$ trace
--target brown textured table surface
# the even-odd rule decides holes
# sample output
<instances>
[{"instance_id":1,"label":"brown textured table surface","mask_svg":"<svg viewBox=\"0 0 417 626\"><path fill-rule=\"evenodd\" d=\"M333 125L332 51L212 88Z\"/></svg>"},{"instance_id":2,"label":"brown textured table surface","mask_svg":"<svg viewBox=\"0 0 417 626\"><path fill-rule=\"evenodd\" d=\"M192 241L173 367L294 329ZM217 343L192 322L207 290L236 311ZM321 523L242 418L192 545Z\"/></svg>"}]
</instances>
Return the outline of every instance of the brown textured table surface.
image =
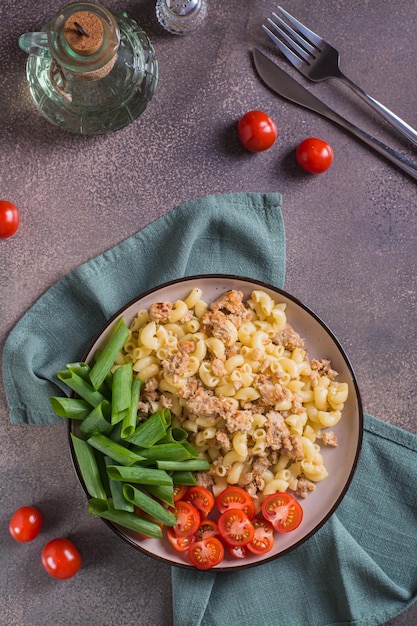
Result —
<instances>
[{"instance_id":1,"label":"brown textured table surface","mask_svg":"<svg viewBox=\"0 0 417 626\"><path fill-rule=\"evenodd\" d=\"M260 83L253 70L249 51L255 47L274 53L259 25L276 5L274 1L209 0L209 15L203 28L182 38L167 34L156 21L153 0L107 1L109 9L126 11L141 24L153 41L159 63L159 85L153 101L139 121L118 132L101 138L83 138L63 133L41 117L32 103L25 78L26 55L16 45L20 33L37 29L64 4L58 0L2 0L0 7L0 181L0 196L15 203L21 210L21 225L16 237L0 241L0 301L1 345L14 324L45 290L74 267L113 246L182 202L207 194L240 191L282 191L287 242L286 289L324 318L347 350L359 381L365 410L386 421L416 433L415 411L416 331L415 317L416 249L416 184L361 144L325 120L277 98ZM67 448L67 434L64 426L23 427L10 425L3 388L0 399L0 485L1 515L0 624L10 626L134 625L167 626L171 624L170 569L117 540L105 526L86 514L85 498L74 476ZM285 6L341 50L343 70L365 89L416 128L416 0L380 0L336 2L294 0ZM72 536L83 553L87 575L59 584L44 579L34 544L17 546L7 534L8 519L17 505L37 502L45 514L45 537ZM347 117L417 162L417 154L344 86L334 81L308 86L312 91ZM257 156L242 151L236 137L236 121L251 108L261 108L272 114L279 128L279 141L269 152ZM294 165L294 147L311 134L329 140L335 151L335 163L325 175L306 176ZM416 606L389 622L390 626L413 626L417 621ZM295 74L281 58L280 65Z\"/></svg>"}]
</instances>

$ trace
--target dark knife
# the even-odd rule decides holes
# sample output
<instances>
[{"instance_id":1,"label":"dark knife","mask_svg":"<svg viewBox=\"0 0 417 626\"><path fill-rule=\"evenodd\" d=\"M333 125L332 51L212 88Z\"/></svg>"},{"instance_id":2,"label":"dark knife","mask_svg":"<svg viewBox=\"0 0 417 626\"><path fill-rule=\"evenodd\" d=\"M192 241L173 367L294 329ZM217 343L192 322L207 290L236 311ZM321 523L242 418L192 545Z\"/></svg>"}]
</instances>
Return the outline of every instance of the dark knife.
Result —
<instances>
[{"instance_id":1,"label":"dark knife","mask_svg":"<svg viewBox=\"0 0 417 626\"><path fill-rule=\"evenodd\" d=\"M312 111L333 122L351 133L417 181L417 166L405 157L384 144L363 130L359 128L335 112L301 85L259 50L255 49L253 53L254 62L257 72L266 85L273 91L285 99Z\"/></svg>"}]
</instances>

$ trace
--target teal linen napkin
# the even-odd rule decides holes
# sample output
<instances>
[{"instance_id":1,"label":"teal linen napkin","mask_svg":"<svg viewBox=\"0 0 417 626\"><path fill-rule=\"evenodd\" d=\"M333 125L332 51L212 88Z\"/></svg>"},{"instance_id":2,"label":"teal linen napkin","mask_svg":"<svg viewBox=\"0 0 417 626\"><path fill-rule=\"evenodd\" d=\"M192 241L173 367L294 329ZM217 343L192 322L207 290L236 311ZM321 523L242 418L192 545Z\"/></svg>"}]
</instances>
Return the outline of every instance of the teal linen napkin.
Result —
<instances>
[{"instance_id":1,"label":"teal linen napkin","mask_svg":"<svg viewBox=\"0 0 417 626\"><path fill-rule=\"evenodd\" d=\"M122 307L145 291L164 282L185 276L214 273L233 274L264 280L279 287L283 287L285 268L285 235L281 210L282 196L278 193L234 193L200 198L178 207L106 252L75 269L50 288L18 322L7 338L3 352L3 380L12 423L53 423L61 420L51 410L48 397L68 392L55 375L66 364L80 359L91 341L106 321Z\"/></svg>"},{"instance_id":2,"label":"teal linen napkin","mask_svg":"<svg viewBox=\"0 0 417 626\"><path fill-rule=\"evenodd\" d=\"M269 563L245 570L220 573L191 571L173 567L172 572L174 626L285 626L377 626L402 612L417 599L417 497L416 480L417 458L417 437L366 414L362 453L353 481L345 497L334 514L313 537L293 551Z\"/></svg>"},{"instance_id":3,"label":"teal linen napkin","mask_svg":"<svg viewBox=\"0 0 417 626\"><path fill-rule=\"evenodd\" d=\"M189 571L174 567L172 573L174 626L242 626L259 623L265 626L297 626L376 625L403 611L416 599L417 589L417 514L416 491L417 437L366 415L362 456L353 482L338 510L317 534L294 551L268 564L233 573ZM12 422L34 424L62 421L50 410L49 397L63 391L54 375L65 363L79 359L101 326L120 308L149 288L172 279L194 274L225 273L249 276L283 287L285 271L285 238L280 194L237 193L201 198L178 207L113 248L71 272L47 291L20 320L8 337L3 352L3 379Z\"/></svg>"}]
</instances>

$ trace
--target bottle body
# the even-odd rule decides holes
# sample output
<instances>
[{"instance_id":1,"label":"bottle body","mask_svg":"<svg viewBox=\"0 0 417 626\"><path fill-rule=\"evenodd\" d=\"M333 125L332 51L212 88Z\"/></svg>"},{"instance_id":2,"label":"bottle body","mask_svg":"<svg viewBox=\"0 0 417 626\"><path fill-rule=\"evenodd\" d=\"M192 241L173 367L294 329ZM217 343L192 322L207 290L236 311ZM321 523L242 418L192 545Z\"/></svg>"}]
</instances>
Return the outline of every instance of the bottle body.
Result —
<instances>
[{"instance_id":1,"label":"bottle body","mask_svg":"<svg viewBox=\"0 0 417 626\"><path fill-rule=\"evenodd\" d=\"M116 54L110 63L100 71L81 73L70 71L58 64L53 56L30 54L27 63L26 72L32 97L43 115L51 122L70 132L85 135L97 135L121 129L141 115L154 95L158 80L158 66L153 46L146 34L135 21L124 14L115 16L120 33L120 41Z\"/></svg>"}]
</instances>

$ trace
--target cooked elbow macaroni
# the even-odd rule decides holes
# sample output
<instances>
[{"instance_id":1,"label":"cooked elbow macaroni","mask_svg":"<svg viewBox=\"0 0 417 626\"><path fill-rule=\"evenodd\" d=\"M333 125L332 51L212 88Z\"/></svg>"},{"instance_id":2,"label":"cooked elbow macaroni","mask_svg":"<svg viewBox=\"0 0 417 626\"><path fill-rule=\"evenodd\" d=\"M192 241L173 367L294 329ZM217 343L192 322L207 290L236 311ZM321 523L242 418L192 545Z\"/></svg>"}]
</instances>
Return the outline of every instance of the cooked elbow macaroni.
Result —
<instances>
[{"instance_id":1,"label":"cooked elbow macaroni","mask_svg":"<svg viewBox=\"0 0 417 626\"><path fill-rule=\"evenodd\" d=\"M247 302L243 302L243 294L238 291L228 291L209 305L202 300L203 291L195 287L185 299L166 303L156 303L148 310L140 310L131 324L129 337L114 367L124 362L133 362L134 375L143 382L138 414L144 417L156 408L171 408L173 424L186 430L190 441L204 458L210 462L211 468L206 478L211 482L215 495L231 483L244 487L253 498L288 489L303 497L329 474L324 466L320 445L337 445L336 437L325 429L335 426L342 417L343 408L348 396L348 383L334 381L338 373L331 369L329 361L309 360L303 341L287 321L285 303L275 302L269 294L260 289L254 290Z\"/></svg>"}]
</instances>

